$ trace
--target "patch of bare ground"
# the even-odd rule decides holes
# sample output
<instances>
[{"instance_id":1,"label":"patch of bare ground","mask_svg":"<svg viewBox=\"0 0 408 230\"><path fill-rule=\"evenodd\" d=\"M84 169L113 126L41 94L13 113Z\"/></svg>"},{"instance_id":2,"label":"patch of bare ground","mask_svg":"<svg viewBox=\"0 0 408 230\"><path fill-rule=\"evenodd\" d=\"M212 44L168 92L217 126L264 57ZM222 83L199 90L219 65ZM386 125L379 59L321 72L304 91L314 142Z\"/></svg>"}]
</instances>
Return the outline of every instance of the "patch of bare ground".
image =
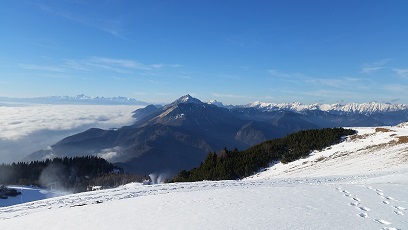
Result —
<instances>
[{"instance_id":1,"label":"patch of bare ground","mask_svg":"<svg viewBox=\"0 0 408 230\"><path fill-rule=\"evenodd\" d=\"M390 141L386 143L384 143L373 145L368 146L364 148L358 150L358 151L362 151L369 150L374 151L382 149L388 146L392 146L398 143L397 142L396 140L391 140L393 141Z\"/></svg>"},{"instance_id":2,"label":"patch of bare ground","mask_svg":"<svg viewBox=\"0 0 408 230\"><path fill-rule=\"evenodd\" d=\"M365 134L361 135L355 134L348 137L350 138L347 138L351 141L355 140L364 139L370 136L371 135L373 134Z\"/></svg>"},{"instance_id":3,"label":"patch of bare ground","mask_svg":"<svg viewBox=\"0 0 408 230\"><path fill-rule=\"evenodd\" d=\"M323 156L318 157L316 160L315 158L315 162L319 162L324 160L327 158Z\"/></svg>"},{"instance_id":4,"label":"patch of bare ground","mask_svg":"<svg viewBox=\"0 0 408 230\"><path fill-rule=\"evenodd\" d=\"M397 144L401 144L408 143L408 136L398 136L398 139Z\"/></svg>"},{"instance_id":5,"label":"patch of bare ground","mask_svg":"<svg viewBox=\"0 0 408 230\"><path fill-rule=\"evenodd\" d=\"M337 152L330 156L331 159L336 159L337 158L346 156L350 154L349 152Z\"/></svg>"},{"instance_id":6,"label":"patch of bare ground","mask_svg":"<svg viewBox=\"0 0 408 230\"><path fill-rule=\"evenodd\" d=\"M408 136L397 136L397 139L389 141L390 142L374 145L368 146L364 148L358 150L358 151L373 150L373 151L377 150L382 149L388 146L395 146L395 145L408 143Z\"/></svg>"},{"instance_id":7,"label":"patch of bare ground","mask_svg":"<svg viewBox=\"0 0 408 230\"><path fill-rule=\"evenodd\" d=\"M375 132L389 132L392 130L385 128L377 128L376 127Z\"/></svg>"}]
</instances>

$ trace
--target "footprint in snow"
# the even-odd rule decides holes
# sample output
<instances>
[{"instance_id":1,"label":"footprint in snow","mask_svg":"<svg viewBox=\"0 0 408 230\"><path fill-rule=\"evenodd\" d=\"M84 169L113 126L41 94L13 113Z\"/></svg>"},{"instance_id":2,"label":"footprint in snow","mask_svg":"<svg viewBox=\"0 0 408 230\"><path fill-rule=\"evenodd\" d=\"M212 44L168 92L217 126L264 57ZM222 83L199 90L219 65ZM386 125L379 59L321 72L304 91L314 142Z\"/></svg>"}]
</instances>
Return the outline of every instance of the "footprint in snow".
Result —
<instances>
[{"instance_id":1,"label":"footprint in snow","mask_svg":"<svg viewBox=\"0 0 408 230\"><path fill-rule=\"evenodd\" d=\"M379 219L374 219L374 221L381 224L390 225L391 223L385 220Z\"/></svg>"},{"instance_id":2,"label":"footprint in snow","mask_svg":"<svg viewBox=\"0 0 408 230\"><path fill-rule=\"evenodd\" d=\"M362 201L358 198L355 197L351 199L355 200L353 201Z\"/></svg>"},{"instance_id":3,"label":"footprint in snow","mask_svg":"<svg viewBox=\"0 0 408 230\"><path fill-rule=\"evenodd\" d=\"M370 211L370 209L366 207L365 207L361 206L363 207L358 207L360 210L365 211Z\"/></svg>"},{"instance_id":4,"label":"footprint in snow","mask_svg":"<svg viewBox=\"0 0 408 230\"><path fill-rule=\"evenodd\" d=\"M386 204L390 204L390 202L388 201L384 201L381 203Z\"/></svg>"},{"instance_id":5,"label":"footprint in snow","mask_svg":"<svg viewBox=\"0 0 408 230\"><path fill-rule=\"evenodd\" d=\"M402 230L397 228L391 227L385 227L381 229L384 230Z\"/></svg>"},{"instance_id":6,"label":"footprint in snow","mask_svg":"<svg viewBox=\"0 0 408 230\"><path fill-rule=\"evenodd\" d=\"M401 210L406 210L408 209L400 206L393 206L393 208Z\"/></svg>"},{"instance_id":7,"label":"footprint in snow","mask_svg":"<svg viewBox=\"0 0 408 230\"><path fill-rule=\"evenodd\" d=\"M395 211L393 212L397 215L404 215L404 213L400 211Z\"/></svg>"},{"instance_id":8,"label":"footprint in snow","mask_svg":"<svg viewBox=\"0 0 408 230\"><path fill-rule=\"evenodd\" d=\"M366 213L361 213L357 215L361 217L364 218L368 218L368 214Z\"/></svg>"},{"instance_id":9,"label":"footprint in snow","mask_svg":"<svg viewBox=\"0 0 408 230\"><path fill-rule=\"evenodd\" d=\"M359 202L352 202L348 204L351 206L356 206L360 204Z\"/></svg>"}]
</instances>

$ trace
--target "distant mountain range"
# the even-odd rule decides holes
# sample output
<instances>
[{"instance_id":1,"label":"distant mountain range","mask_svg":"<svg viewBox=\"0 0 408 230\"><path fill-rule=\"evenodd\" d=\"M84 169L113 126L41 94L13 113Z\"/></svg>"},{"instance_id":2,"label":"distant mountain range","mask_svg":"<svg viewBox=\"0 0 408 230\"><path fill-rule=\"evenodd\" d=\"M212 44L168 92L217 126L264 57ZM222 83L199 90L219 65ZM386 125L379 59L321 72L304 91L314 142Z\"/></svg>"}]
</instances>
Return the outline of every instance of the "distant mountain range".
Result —
<instances>
[{"instance_id":1,"label":"distant mountain range","mask_svg":"<svg viewBox=\"0 0 408 230\"><path fill-rule=\"evenodd\" d=\"M45 97L23 98L18 98L0 97L0 102L19 103L47 104L81 104L104 105L147 105L148 103L131 98L118 96L119 97L92 97L82 94L75 96L49 96Z\"/></svg>"},{"instance_id":2,"label":"distant mountain range","mask_svg":"<svg viewBox=\"0 0 408 230\"><path fill-rule=\"evenodd\" d=\"M392 112L396 112L404 110L408 110L408 106L404 104L378 103L379 102L361 103L350 103L342 105L338 103L336 104L303 104L295 102L296 103L263 103L258 101L258 102L251 103L243 107L257 108L263 111L284 110L288 110L296 112L303 112L307 111L316 110L324 111L338 114L351 113L356 113L369 115L377 113Z\"/></svg>"},{"instance_id":3,"label":"distant mountain range","mask_svg":"<svg viewBox=\"0 0 408 230\"><path fill-rule=\"evenodd\" d=\"M290 111L300 113L305 113L309 111L320 111L329 112L335 114L340 114L355 113L367 115L371 115L376 113L393 112L399 112L408 110L408 105L404 104L397 104L373 102L365 103L352 103L342 104L338 103L332 104L321 104L317 103L313 104L303 104L298 102L290 103L267 103L258 101L244 105L224 105L223 103L216 100L212 100L205 103L229 109L253 108L264 112L279 111ZM89 96L82 94L75 96L48 96L44 97L22 98L0 97L0 102L28 103L45 104L85 104L118 105L149 105L149 102L140 101L134 98L118 96L116 97L109 97ZM176 101L172 103L178 103Z\"/></svg>"},{"instance_id":4,"label":"distant mountain range","mask_svg":"<svg viewBox=\"0 0 408 230\"><path fill-rule=\"evenodd\" d=\"M243 106L224 106L219 102L213 102L205 103L189 95L185 95L171 103L163 106L148 105L144 108L133 111L136 121L133 125L111 130L93 129L68 137L49 147L29 155L23 160L28 161L54 157L96 155L104 158L134 173L147 174L156 172L167 173L171 176L183 169L190 169L199 165L210 151L218 151L226 147L230 149L236 147L241 150L270 139L281 137L300 130L331 127L353 127L395 125L408 120L408 108L404 105L378 104L377 103L340 105L303 105L298 103L290 104L271 104L258 102Z\"/></svg>"}]
</instances>

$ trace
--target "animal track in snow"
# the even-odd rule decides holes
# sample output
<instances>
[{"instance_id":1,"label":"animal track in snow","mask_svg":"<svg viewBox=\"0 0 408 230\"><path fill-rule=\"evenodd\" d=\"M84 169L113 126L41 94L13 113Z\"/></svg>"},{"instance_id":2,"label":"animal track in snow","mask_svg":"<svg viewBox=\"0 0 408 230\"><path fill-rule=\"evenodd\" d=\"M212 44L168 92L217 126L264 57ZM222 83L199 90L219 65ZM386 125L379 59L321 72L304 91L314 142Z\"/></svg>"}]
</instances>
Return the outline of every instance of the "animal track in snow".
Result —
<instances>
[{"instance_id":1,"label":"animal track in snow","mask_svg":"<svg viewBox=\"0 0 408 230\"><path fill-rule=\"evenodd\" d=\"M359 202L352 202L348 204L351 206L356 206L360 204Z\"/></svg>"},{"instance_id":2,"label":"animal track in snow","mask_svg":"<svg viewBox=\"0 0 408 230\"><path fill-rule=\"evenodd\" d=\"M390 204L390 202L388 201L382 201L383 204Z\"/></svg>"}]
</instances>

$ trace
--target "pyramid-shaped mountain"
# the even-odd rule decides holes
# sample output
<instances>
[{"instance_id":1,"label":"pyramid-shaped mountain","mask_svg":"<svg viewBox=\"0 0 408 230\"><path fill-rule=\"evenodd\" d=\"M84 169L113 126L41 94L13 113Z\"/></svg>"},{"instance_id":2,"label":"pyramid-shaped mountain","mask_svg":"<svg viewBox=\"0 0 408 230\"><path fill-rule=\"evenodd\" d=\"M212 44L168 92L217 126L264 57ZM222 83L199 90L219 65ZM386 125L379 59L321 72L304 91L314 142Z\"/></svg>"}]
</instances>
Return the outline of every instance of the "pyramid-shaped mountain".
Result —
<instances>
[{"instance_id":1,"label":"pyramid-shaped mountain","mask_svg":"<svg viewBox=\"0 0 408 230\"><path fill-rule=\"evenodd\" d=\"M282 112L277 119L252 119L249 111L234 111L203 102L188 95L186 95L163 107L151 105L145 107L134 112L136 121L133 125L111 130L105 130L93 128L86 131L66 138L53 145L49 148L38 151L28 156L25 161L38 160L51 157L68 157L90 155L100 156L111 162L116 163L128 170L135 173L149 174L155 172L173 175L183 169L190 169L197 166L210 151L218 151L225 147L231 149L235 147L239 149L244 149L268 139L277 138L302 129L317 128L317 126L304 120L295 113ZM267 116L264 114L257 114L256 118Z\"/></svg>"}]
</instances>

